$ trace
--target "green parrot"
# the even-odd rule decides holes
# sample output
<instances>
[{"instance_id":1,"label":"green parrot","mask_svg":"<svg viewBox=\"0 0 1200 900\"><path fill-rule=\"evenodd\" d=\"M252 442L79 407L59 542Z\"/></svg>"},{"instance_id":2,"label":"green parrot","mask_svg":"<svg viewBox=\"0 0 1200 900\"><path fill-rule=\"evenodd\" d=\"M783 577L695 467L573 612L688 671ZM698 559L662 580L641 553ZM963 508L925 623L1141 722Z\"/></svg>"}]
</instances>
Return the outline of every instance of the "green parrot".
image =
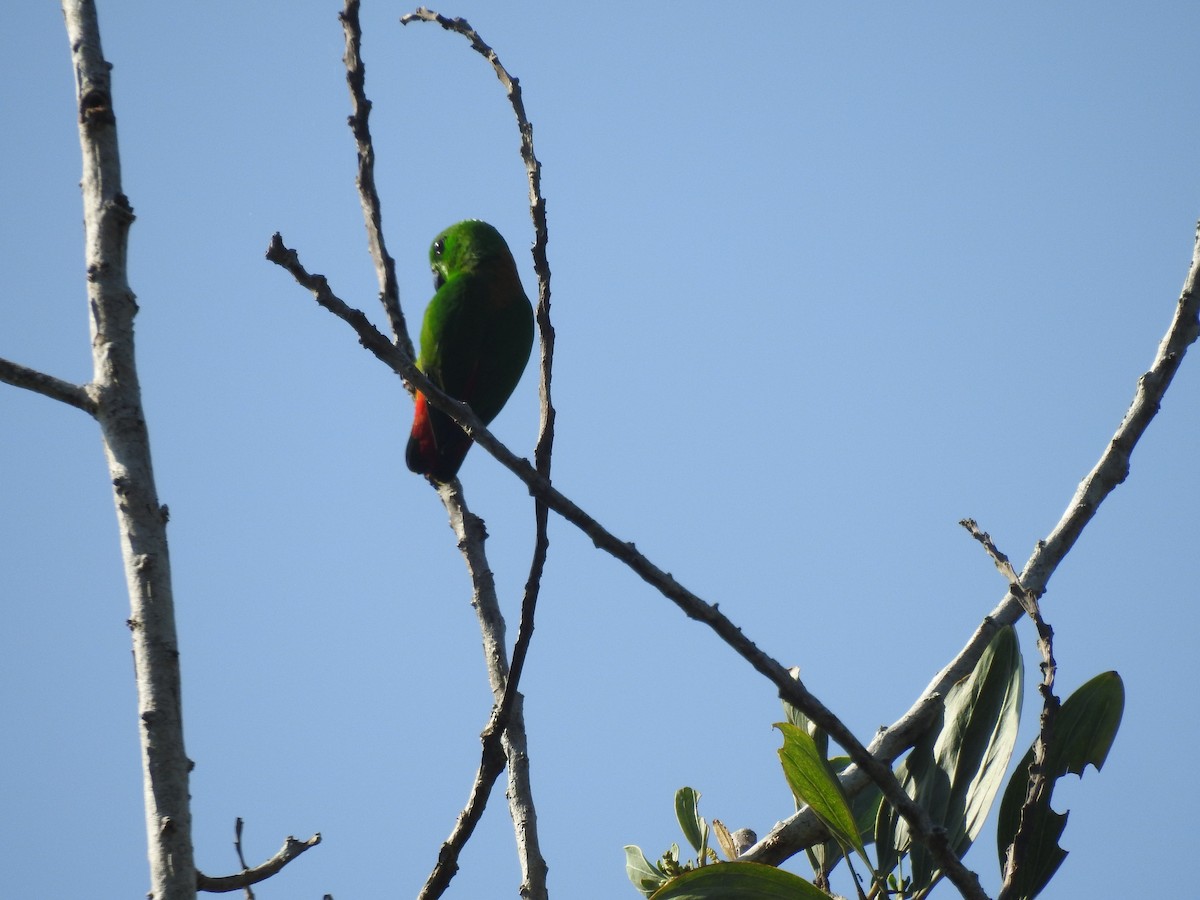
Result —
<instances>
[{"instance_id":1,"label":"green parrot","mask_svg":"<svg viewBox=\"0 0 1200 900\"><path fill-rule=\"evenodd\" d=\"M492 226L479 220L467 220L451 226L436 237L429 252L436 292L426 310L421 331L417 367L449 396L467 403L484 424L490 423L499 413L520 380L532 348L534 334L533 309L521 285L514 259L501 234ZM406 451L408 469L443 483L453 480L473 442L448 415L429 405L421 392L415 394L415 415Z\"/></svg>"}]
</instances>

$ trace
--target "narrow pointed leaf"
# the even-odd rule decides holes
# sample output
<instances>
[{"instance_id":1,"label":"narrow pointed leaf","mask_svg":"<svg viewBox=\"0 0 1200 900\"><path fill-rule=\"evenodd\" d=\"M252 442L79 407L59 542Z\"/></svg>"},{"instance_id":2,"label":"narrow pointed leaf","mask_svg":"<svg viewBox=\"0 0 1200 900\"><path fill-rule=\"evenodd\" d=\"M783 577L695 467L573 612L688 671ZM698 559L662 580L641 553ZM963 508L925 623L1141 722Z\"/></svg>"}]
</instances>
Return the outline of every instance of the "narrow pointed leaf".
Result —
<instances>
[{"instance_id":1,"label":"narrow pointed leaf","mask_svg":"<svg viewBox=\"0 0 1200 900\"><path fill-rule=\"evenodd\" d=\"M876 871L888 875L897 867L900 853L908 848L900 846L897 833L897 825L898 817L893 806L886 802L881 802L877 808L874 832L874 839L876 858ZM906 787L904 781L897 773L902 785Z\"/></svg>"},{"instance_id":2,"label":"narrow pointed leaf","mask_svg":"<svg viewBox=\"0 0 1200 900\"><path fill-rule=\"evenodd\" d=\"M927 811L934 823L944 826L955 853L961 858L977 837L1001 783L1016 740L1022 694L1023 668L1015 629L1006 626L997 633L970 675L947 691L940 727L929 730L897 768L897 777L915 802ZM876 841L888 840L897 851L910 853L913 896L925 896L942 875L932 855L920 844L913 845L905 822L889 810L877 820ZM895 856L886 847L876 848L881 867Z\"/></svg>"},{"instance_id":3,"label":"narrow pointed leaf","mask_svg":"<svg viewBox=\"0 0 1200 900\"><path fill-rule=\"evenodd\" d=\"M826 760L820 753L814 740L805 730L789 723L775 723L785 739L779 753L785 776L797 801L809 805L830 830L832 836L846 847L853 847L861 853L865 853L856 822L848 801L839 781L829 768Z\"/></svg>"},{"instance_id":4,"label":"narrow pointed leaf","mask_svg":"<svg viewBox=\"0 0 1200 900\"><path fill-rule=\"evenodd\" d=\"M718 843L728 860L732 861L737 859L738 853L732 835L722 821L718 819L714 819L711 824L712 832L716 836Z\"/></svg>"},{"instance_id":5,"label":"narrow pointed leaf","mask_svg":"<svg viewBox=\"0 0 1200 900\"><path fill-rule=\"evenodd\" d=\"M960 684L970 686L957 693L952 689L947 696L947 714L954 713L959 733L946 729L946 760L953 761L952 816L946 823L952 832L956 854L961 857L977 837L1004 778L1017 739L1023 684L1023 666L1015 629L1007 628L997 634L972 678Z\"/></svg>"},{"instance_id":6,"label":"narrow pointed leaf","mask_svg":"<svg viewBox=\"0 0 1200 900\"><path fill-rule=\"evenodd\" d=\"M829 739L827 733L806 716L803 712L784 699L782 703L786 719L789 723L801 728L814 738L819 752L823 757L827 757L829 752ZM800 673L799 667L792 667L788 671L795 680L799 681Z\"/></svg>"},{"instance_id":7,"label":"narrow pointed leaf","mask_svg":"<svg viewBox=\"0 0 1200 900\"><path fill-rule=\"evenodd\" d=\"M1096 676L1076 690L1062 705L1058 713L1047 751L1046 772L1050 788L1042 799L1031 811L1035 818L1027 855L1014 883L1014 897L1033 898L1044 888L1068 854L1058 844L1068 816L1055 812L1050 806L1054 783L1068 772L1081 776L1089 763L1101 770L1117 733L1124 708L1124 689L1120 675L1110 671ZM1028 772L1034 753L1032 745L1016 768L1006 788L999 811L997 838L1000 867L1004 869L1008 848L1018 831L1020 814L1028 789Z\"/></svg>"},{"instance_id":8,"label":"narrow pointed leaf","mask_svg":"<svg viewBox=\"0 0 1200 900\"><path fill-rule=\"evenodd\" d=\"M707 866L684 874L673 879L651 896L651 900L829 900L829 895L795 874L767 865L745 862L731 862Z\"/></svg>"}]
</instances>

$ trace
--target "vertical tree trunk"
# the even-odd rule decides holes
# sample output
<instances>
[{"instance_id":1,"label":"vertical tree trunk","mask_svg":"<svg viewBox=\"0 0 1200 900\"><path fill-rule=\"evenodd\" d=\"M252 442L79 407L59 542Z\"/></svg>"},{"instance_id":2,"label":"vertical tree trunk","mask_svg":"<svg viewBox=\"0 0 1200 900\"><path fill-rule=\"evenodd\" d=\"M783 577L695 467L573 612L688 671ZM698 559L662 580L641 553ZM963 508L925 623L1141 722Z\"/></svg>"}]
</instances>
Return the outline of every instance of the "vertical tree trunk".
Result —
<instances>
[{"instance_id":1,"label":"vertical tree trunk","mask_svg":"<svg viewBox=\"0 0 1200 900\"><path fill-rule=\"evenodd\" d=\"M196 876L192 850L188 784L190 764L183 745L179 663L166 536L167 509L159 504L152 472L148 433L142 408L134 355L133 323L137 308L126 274L127 237L134 213L121 187L116 125L109 78L111 66L103 59L95 4L89 0L62 0L75 71L83 165L82 189L85 225L85 249L95 378L88 389L95 401L114 492L124 564L131 603L130 619L137 686L152 900L183 900L196 895Z\"/></svg>"}]
</instances>

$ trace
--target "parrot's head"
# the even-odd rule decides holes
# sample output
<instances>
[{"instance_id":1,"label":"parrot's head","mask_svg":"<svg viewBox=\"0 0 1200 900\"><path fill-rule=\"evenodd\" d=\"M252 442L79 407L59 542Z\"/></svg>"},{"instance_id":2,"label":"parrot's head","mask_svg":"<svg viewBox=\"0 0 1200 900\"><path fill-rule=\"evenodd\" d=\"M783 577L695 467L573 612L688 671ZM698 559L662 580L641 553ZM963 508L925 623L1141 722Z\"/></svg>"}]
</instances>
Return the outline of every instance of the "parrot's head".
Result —
<instances>
[{"instance_id":1,"label":"parrot's head","mask_svg":"<svg viewBox=\"0 0 1200 900\"><path fill-rule=\"evenodd\" d=\"M456 275L471 271L483 264L506 261L515 268L510 252L502 236L492 225L479 220L467 220L448 227L435 238L430 248L430 260L435 289L440 289L448 280Z\"/></svg>"}]
</instances>

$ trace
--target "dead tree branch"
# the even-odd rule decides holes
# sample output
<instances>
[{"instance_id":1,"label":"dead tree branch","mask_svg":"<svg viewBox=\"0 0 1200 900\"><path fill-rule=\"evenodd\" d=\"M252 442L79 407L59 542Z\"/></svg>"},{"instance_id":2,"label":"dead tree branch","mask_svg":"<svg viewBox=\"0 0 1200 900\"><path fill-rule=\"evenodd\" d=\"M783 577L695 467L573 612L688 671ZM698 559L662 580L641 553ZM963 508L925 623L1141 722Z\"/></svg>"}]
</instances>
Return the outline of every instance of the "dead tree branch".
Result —
<instances>
[{"instance_id":1,"label":"dead tree branch","mask_svg":"<svg viewBox=\"0 0 1200 900\"><path fill-rule=\"evenodd\" d=\"M547 867L539 848L520 693L516 690L533 630L533 618L548 547L546 509L535 503L535 547L522 605L522 618L510 671L504 639L505 627L484 549L482 522L468 511L459 483L438 489L472 579L473 599L484 641L485 659L496 704L483 732L481 760L467 805L459 817L420 896L425 899L440 896L457 870L457 857L478 822L494 784L507 763L509 774L508 795L522 873L521 896L535 900L546 897L545 879ZM392 327L394 342L411 362L415 354L399 299L394 261L386 251L383 235L381 203L374 179L375 152L369 126L370 101L366 95L358 0L347 0L341 17L346 41L345 62L352 107L349 123L355 138L358 158L357 186L367 230L369 248L380 282L380 298ZM541 425L537 447L538 462L548 476L553 435L554 410L550 402L550 377L554 335L549 320L549 269L546 260L545 204L540 195L540 166L533 152L531 127L526 119L514 78L506 83L522 135L522 155L529 173L531 205L535 227L534 259L539 281L538 325L541 331ZM491 58L505 82L508 76L493 53Z\"/></svg>"},{"instance_id":2,"label":"dead tree branch","mask_svg":"<svg viewBox=\"0 0 1200 900\"><path fill-rule=\"evenodd\" d=\"M188 785L190 763L184 750L179 660L166 532L167 515L158 500L134 354L134 318L138 309L127 279L126 252L133 212L122 186L109 63L103 58L96 9L91 0L62 0L74 67L83 165L82 187L94 377L88 393L101 429L113 488L131 607L130 619L137 685L152 896L160 900L193 898L196 890Z\"/></svg>"},{"instance_id":3,"label":"dead tree branch","mask_svg":"<svg viewBox=\"0 0 1200 900\"><path fill-rule=\"evenodd\" d=\"M1104 500L1128 476L1132 451L1159 409L1164 396L1187 351L1200 332L1200 228L1195 237L1192 260L1171 321L1148 370L1138 379L1131 405L1092 470L1083 479L1054 529L1046 539L1039 541L1020 574L1020 584L1040 597L1046 590L1050 578ZM922 731L922 711L933 698L939 701L949 687L970 673L999 628L1015 623L1024 612L1020 601L1010 590L979 626L956 657L937 674L911 708L893 724L880 732L868 747L876 757L891 761L907 750ZM824 829L809 810L802 810L778 825L742 858L775 865L824 837ZM854 765L842 772L843 785L853 795L870 780Z\"/></svg>"},{"instance_id":4,"label":"dead tree branch","mask_svg":"<svg viewBox=\"0 0 1200 900\"><path fill-rule=\"evenodd\" d=\"M330 290L324 276L307 273L294 250L287 249L278 234L274 235L266 257L290 272L297 281L311 291L319 304L347 322L357 333L361 344L397 373L409 380L438 408L444 410L477 441L528 486L531 493L588 535L598 547L615 556L680 607L686 615L709 626L742 657L776 686L782 698L796 706L823 728L876 783L908 823L915 837L928 846L948 876L968 898L985 898L976 878L951 852L944 832L936 828L902 789L888 765L869 755L850 730L779 663L760 649L713 604L709 604L683 586L639 552L633 544L621 541L551 485L526 460L518 458L492 435L467 406L443 394L358 311L348 306Z\"/></svg>"},{"instance_id":5,"label":"dead tree branch","mask_svg":"<svg viewBox=\"0 0 1200 900\"><path fill-rule=\"evenodd\" d=\"M1001 900L1011 895L1021 866L1025 864L1034 829L1034 810L1047 796L1052 784L1046 772L1049 745L1061 703L1053 691L1057 665L1053 653L1053 630L1041 615L1038 596L1028 591L1021 583L1007 556L998 549L988 534L980 530L974 520L964 519L960 523L983 547L1008 582L1010 591L1019 601L1034 623L1038 636L1037 644L1042 657L1040 667L1043 677L1038 689L1044 701L1035 742L1033 758L1028 768L1028 782L1026 798L1020 810L1018 829L1008 849L1004 867L1004 877L999 896Z\"/></svg>"},{"instance_id":6,"label":"dead tree branch","mask_svg":"<svg viewBox=\"0 0 1200 900\"><path fill-rule=\"evenodd\" d=\"M94 417L97 409L95 401L89 392L88 387L74 384L5 359L0 359L0 381L41 394L87 412Z\"/></svg>"},{"instance_id":7,"label":"dead tree branch","mask_svg":"<svg viewBox=\"0 0 1200 900\"><path fill-rule=\"evenodd\" d=\"M319 832L303 842L289 835L286 839L283 846L274 857L260 865L237 874L226 876L208 876L196 871L197 886L200 891L211 893L220 893L236 891L244 888L248 890L251 885L259 883L275 875L289 863L311 848L321 843L321 836Z\"/></svg>"}]
</instances>

